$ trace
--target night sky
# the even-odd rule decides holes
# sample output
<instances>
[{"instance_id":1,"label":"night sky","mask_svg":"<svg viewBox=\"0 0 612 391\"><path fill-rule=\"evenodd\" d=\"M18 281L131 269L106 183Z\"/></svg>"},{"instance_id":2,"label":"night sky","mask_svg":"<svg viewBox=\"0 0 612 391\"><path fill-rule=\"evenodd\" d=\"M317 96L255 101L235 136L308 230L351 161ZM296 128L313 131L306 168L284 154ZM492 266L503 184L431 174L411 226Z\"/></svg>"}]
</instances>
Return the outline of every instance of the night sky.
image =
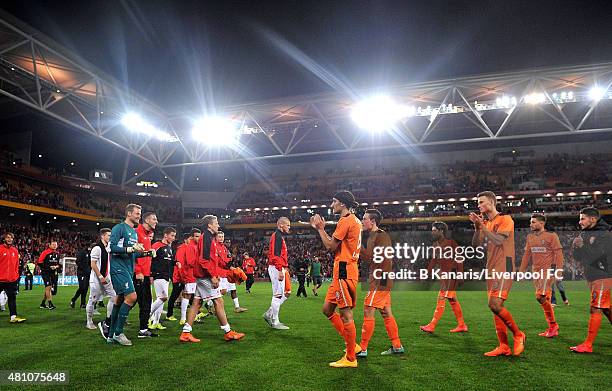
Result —
<instances>
[{"instance_id":1,"label":"night sky","mask_svg":"<svg viewBox=\"0 0 612 391\"><path fill-rule=\"evenodd\" d=\"M573 65L612 61L612 24L609 19L612 9L610 1L332 1L114 1L59 1L20 1L3 1L3 9L66 46L170 112L199 111L203 105L219 107L225 105L300 94L334 90L283 50L289 45L353 88L379 88L386 85L543 66Z\"/></svg>"}]
</instances>

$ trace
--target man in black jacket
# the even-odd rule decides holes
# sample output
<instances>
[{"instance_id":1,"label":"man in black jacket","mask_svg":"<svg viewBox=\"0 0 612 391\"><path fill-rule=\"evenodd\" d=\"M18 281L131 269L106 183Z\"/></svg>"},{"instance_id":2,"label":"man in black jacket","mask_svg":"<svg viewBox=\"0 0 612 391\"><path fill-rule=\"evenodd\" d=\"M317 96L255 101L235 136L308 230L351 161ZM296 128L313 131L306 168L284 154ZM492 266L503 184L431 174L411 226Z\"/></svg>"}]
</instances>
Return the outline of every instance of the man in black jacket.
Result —
<instances>
[{"instance_id":1,"label":"man in black jacket","mask_svg":"<svg viewBox=\"0 0 612 391\"><path fill-rule=\"evenodd\" d=\"M612 284L612 234L609 225L601 218L598 209L590 207L581 210L579 224L582 233L575 238L572 244L575 260L583 264L585 276L591 289L590 316L587 338L582 344L569 348L573 351L579 353L593 353L592 346L600 327L603 313L612 324L611 309L611 299L610 295Z\"/></svg>"},{"instance_id":2,"label":"man in black jacket","mask_svg":"<svg viewBox=\"0 0 612 391\"><path fill-rule=\"evenodd\" d=\"M79 287L70 302L70 307L74 309L76 300L80 297L80 308L86 308L86 297L89 285L89 279L91 271L91 261L90 254L92 245L87 246L89 247L80 250L77 254L76 262Z\"/></svg>"},{"instance_id":3,"label":"man in black jacket","mask_svg":"<svg viewBox=\"0 0 612 391\"><path fill-rule=\"evenodd\" d=\"M297 293L298 298L302 293L304 297L307 297L305 286L306 275L308 271L310 261L306 258L302 258L297 260L295 264L295 272L299 283L299 287Z\"/></svg>"}]
</instances>

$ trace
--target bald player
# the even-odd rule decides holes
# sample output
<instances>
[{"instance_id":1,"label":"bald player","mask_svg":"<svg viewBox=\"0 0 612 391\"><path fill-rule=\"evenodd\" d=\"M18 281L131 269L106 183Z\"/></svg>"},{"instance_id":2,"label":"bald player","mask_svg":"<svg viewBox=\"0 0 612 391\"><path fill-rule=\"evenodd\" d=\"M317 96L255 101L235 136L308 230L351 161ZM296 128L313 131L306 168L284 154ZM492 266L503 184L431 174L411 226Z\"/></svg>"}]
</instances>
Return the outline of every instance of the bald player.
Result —
<instances>
[{"instance_id":1,"label":"bald player","mask_svg":"<svg viewBox=\"0 0 612 391\"><path fill-rule=\"evenodd\" d=\"M364 301L364 318L360 345L362 350L356 356L361 358L366 357L368 353L367 349L375 328L375 313L377 309L383 318L385 327L392 346L387 350L382 352L381 355L403 354L405 350L399 337L398 327L391 309L391 296L392 280L377 277L379 272L389 272L393 270L392 258L385 258L382 262L378 262L373 259L374 248L384 248L392 246L391 239L385 231L379 228L383 215L376 209L367 209L362 220L364 231L368 233L366 244L360 251L360 256L363 265L368 271L369 289Z\"/></svg>"},{"instance_id":2,"label":"bald player","mask_svg":"<svg viewBox=\"0 0 612 391\"><path fill-rule=\"evenodd\" d=\"M534 278L533 282L536 290L536 300L540 303L549 326L547 330L537 335L544 337L551 338L559 335L559 327L555 319L554 311L551 301L553 284L555 283L557 269L562 273L564 260L561 243L556 233L545 231L546 218L543 214L535 213L531 215L530 225L531 233L527 235L526 243L524 253L519 270L519 272L525 272L530 261L532 261L532 272L537 274L540 278Z\"/></svg>"},{"instance_id":3,"label":"bald player","mask_svg":"<svg viewBox=\"0 0 612 391\"><path fill-rule=\"evenodd\" d=\"M489 357L514 355L518 356L524 351L525 333L520 330L509 311L504 307L504 303L507 299L513 280L500 273L514 272L515 249L514 244L514 223L511 216L501 214L496 208L496 195L490 190L477 194L478 206L480 214L470 213L469 218L474 225L475 230L471 244L475 247L485 245L487 252L487 259L486 268L492 277L487 280L488 300L489 309L493 312L496 330L499 344L495 349L484 354ZM514 338L514 347L511 351L508 342L507 328L512 331Z\"/></svg>"},{"instance_id":4,"label":"bald player","mask_svg":"<svg viewBox=\"0 0 612 391\"><path fill-rule=\"evenodd\" d=\"M352 310L355 306L357 297L356 291L359 276L358 261L361 248L361 235L362 225L360 220L354 215L354 210L358 205L352 193L348 191L340 191L333 196L331 207L334 213L340 215L335 231L330 237L325 231L325 220L317 214L312 217L310 223L318 232L325 248L335 254L334 261L332 281L326 295L322 311L332 323L334 327L343 338L346 346L346 353L339 361L329 363L331 367L339 368L348 367L354 368L358 366L356 355L362 350L360 346L356 344L356 331ZM338 307L340 315L335 311Z\"/></svg>"}]
</instances>

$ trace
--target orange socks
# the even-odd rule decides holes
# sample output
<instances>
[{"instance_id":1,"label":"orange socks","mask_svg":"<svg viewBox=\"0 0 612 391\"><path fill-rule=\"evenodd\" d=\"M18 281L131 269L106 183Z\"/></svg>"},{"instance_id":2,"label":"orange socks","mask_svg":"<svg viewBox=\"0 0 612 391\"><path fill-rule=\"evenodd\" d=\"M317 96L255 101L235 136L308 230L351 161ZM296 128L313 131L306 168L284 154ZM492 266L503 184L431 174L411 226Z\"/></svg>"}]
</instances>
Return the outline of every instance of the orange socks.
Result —
<instances>
[{"instance_id":1,"label":"orange socks","mask_svg":"<svg viewBox=\"0 0 612 391\"><path fill-rule=\"evenodd\" d=\"M401 342L399 338L399 333L397 324L393 316L384 318L384 322L387 333L391 341L394 348L399 348L402 346Z\"/></svg>"},{"instance_id":2,"label":"orange socks","mask_svg":"<svg viewBox=\"0 0 612 391\"><path fill-rule=\"evenodd\" d=\"M340 316L337 312L334 312L332 316L328 318L331 322L335 329L336 329L340 336L344 336L344 325Z\"/></svg>"},{"instance_id":3,"label":"orange socks","mask_svg":"<svg viewBox=\"0 0 612 391\"><path fill-rule=\"evenodd\" d=\"M549 324L549 327L552 327L556 322L553 308L550 301L547 300L542 304L541 305L543 309L545 316L545 317Z\"/></svg>"},{"instance_id":4,"label":"orange socks","mask_svg":"<svg viewBox=\"0 0 612 391\"><path fill-rule=\"evenodd\" d=\"M494 314L494 319L497 337L501 345L509 346L508 340L507 329L506 325L502 319L498 316Z\"/></svg>"},{"instance_id":5,"label":"orange socks","mask_svg":"<svg viewBox=\"0 0 612 391\"><path fill-rule=\"evenodd\" d=\"M360 344L360 345L363 350L367 350L368 345L371 338L373 334L375 327L375 318L369 318L365 317L363 322L361 339Z\"/></svg>"},{"instance_id":6,"label":"orange socks","mask_svg":"<svg viewBox=\"0 0 612 391\"><path fill-rule=\"evenodd\" d=\"M345 341L346 349L346 356L349 361L355 361L356 359L355 347L356 341L356 330L355 325L353 320L349 323L344 323L344 329L343 336Z\"/></svg>"},{"instance_id":7,"label":"orange socks","mask_svg":"<svg viewBox=\"0 0 612 391\"><path fill-rule=\"evenodd\" d=\"M445 306L445 300L437 300L437 305L432 319L430 323L432 325L435 327L442 316L444 312Z\"/></svg>"},{"instance_id":8,"label":"orange socks","mask_svg":"<svg viewBox=\"0 0 612 391\"><path fill-rule=\"evenodd\" d=\"M460 304L457 299L452 301L450 301L451 306L457 320L459 326L461 326L465 324L462 313L462 310Z\"/></svg>"},{"instance_id":9,"label":"orange socks","mask_svg":"<svg viewBox=\"0 0 612 391\"><path fill-rule=\"evenodd\" d=\"M591 314L588 326L588 334L586 339L584 343L587 345L592 347L600 327L602 318L602 314L598 312Z\"/></svg>"},{"instance_id":10,"label":"orange socks","mask_svg":"<svg viewBox=\"0 0 612 391\"><path fill-rule=\"evenodd\" d=\"M502 319L506 326L511 330L514 335L516 335L521 332L520 331L520 330L513 319L511 314L510 313L506 308L503 308L497 316Z\"/></svg>"}]
</instances>

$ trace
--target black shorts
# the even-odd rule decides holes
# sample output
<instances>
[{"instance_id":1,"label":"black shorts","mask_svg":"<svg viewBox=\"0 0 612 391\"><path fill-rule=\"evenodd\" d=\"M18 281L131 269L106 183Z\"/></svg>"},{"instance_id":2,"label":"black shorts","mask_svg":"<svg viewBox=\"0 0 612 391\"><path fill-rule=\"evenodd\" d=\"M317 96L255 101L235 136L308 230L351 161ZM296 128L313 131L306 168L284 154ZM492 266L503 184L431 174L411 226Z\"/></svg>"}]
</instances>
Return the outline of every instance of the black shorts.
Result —
<instances>
[{"instance_id":1,"label":"black shorts","mask_svg":"<svg viewBox=\"0 0 612 391\"><path fill-rule=\"evenodd\" d=\"M7 295L8 296L9 296L16 293L18 289L18 285L19 279L13 282L0 282L0 292L5 291Z\"/></svg>"},{"instance_id":2,"label":"black shorts","mask_svg":"<svg viewBox=\"0 0 612 391\"><path fill-rule=\"evenodd\" d=\"M313 276L312 278L313 284L320 285L322 284L322 277L320 276Z\"/></svg>"},{"instance_id":3,"label":"black shorts","mask_svg":"<svg viewBox=\"0 0 612 391\"><path fill-rule=\"evenodd\" d=\"M56 275L53 273L42 273L41 275L45 287L50 287L56 284L57 284L57 275Z\"/></svg>"}]
</instances>

